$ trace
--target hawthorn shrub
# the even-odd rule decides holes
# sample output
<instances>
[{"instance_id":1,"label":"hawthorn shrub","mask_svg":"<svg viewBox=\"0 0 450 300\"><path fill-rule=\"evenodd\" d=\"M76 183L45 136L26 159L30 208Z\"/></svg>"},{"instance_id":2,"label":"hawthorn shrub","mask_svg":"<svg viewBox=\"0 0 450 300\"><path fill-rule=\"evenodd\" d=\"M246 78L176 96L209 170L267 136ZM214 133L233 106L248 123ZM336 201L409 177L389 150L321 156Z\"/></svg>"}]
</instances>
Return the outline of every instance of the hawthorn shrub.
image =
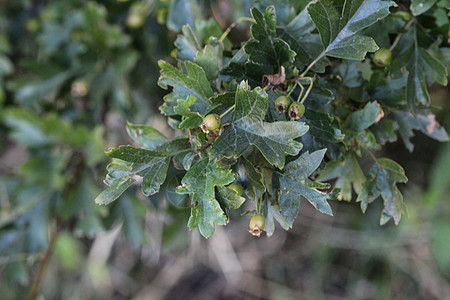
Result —
<instances>
[{"instance_id":1,"label":"hawthorn shrub","mask_svg":"<svg viewBox=\"0 0 450 300\"><path fill-rule=\"evenodd\" d=\"M259 236L261 228L269 235L273 234L276 222L286 230L292 227L299 211L301 199L305 199L321 213L333 215L328 201L335 199L360 202L363 213L374 200L384 201L379 224L384 224L392 218L396 225L407 212L398 184L408 182L400 164L388 158L376 156L376 151L400 137L409 151L415 148L410 139L415 129L438 141L448 141L448 135L436 121L432 111L427 86L433 84L447 85L448 49L448 20L440 16L446 3L433 1L425 5L421 1L403 2L364 0L281 1L255 1L248 16L246 11L224 31L215 19L203 14L204 9L194 1L172 1L167 14L168 28L181 31L175 43L174 64L160 60L159 86L168 91L160 110L178 136L170 140L154 128L128 123L127 131L137 146L126 145L111 149L106 154L114 160L108 165L105 183L109 186L94 200L99 204L110 204L135 183L141 184L143 194L148 196L176 191L180 196L177 201L190 207L189 229L197 228L206 239L213 234L216 225L226 225L230 220L230 211L238 209L247 201L247 216L262 215L266 221L253 232ZM245 38L238 44L229 39L230 30L238 25ZM242 196L228 185L237 183L245 187ZM370 158L369 168L362 169L360 159ZM251 23L248 35L244 23Z\"/></svg>"},{"instance_id":2,"label":"hawthorn shrub","mask_svg":"<svg viewBox=\"0 0 450 300\"><path fill-rule=\"evenodd\" d=\"M400 140L411 153L414 148L411 138L417 130L437 141L448 141L448 135L434 118L438 108L430 106L429 86L446 84L450 61L447 4L444 0L421 1L329 0L308 1L280 0L197 1L191 0L149 1L62 0L53 1L3 1L0 7L0 153L0 225L1 299L36 297L51 252L74 260L63 268L75 268L96 234L120 225L124 235L135 248L149 241L144 224L149 210L168 215L180 223L170 227L167 240L181 239L186 224L208 238L213 234L216 224L223 225L240 216L248 220L250 233L273 235L276 223L286 230L293 226L302 198L324 214L332 215L329 200L359 201L364 212L374 200L384 203L381 224L393 219L396 225L407 211L397 184L407 181L401 165L388 158L379 157L387 144ZM174 132L172 139L144 123L163 117ZM129 143L126 131L135 145L109 149L110 165L102 152L110 146ZM164 101L156 117L157 104L164 92ZM107 164L106 188L100 184Z\"/></svg>"}]
</instances>

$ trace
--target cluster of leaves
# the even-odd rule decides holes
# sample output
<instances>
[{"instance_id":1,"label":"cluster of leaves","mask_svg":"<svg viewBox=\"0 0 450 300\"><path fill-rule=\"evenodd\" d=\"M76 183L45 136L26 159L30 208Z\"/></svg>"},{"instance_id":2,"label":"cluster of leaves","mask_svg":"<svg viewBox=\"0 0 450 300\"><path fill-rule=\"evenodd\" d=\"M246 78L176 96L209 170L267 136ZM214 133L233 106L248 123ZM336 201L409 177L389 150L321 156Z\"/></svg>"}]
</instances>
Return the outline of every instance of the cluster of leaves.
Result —
<instances>
[{"instance_id":1,"label":"cluster of leaves","mask_svg":"<svg viewBox=\"0 0 450 300\"><path fill-rule=\"evenodd\" d=\"M91 237L123 220L123 232L136 247L145 241L142 223L148 208L134 195L129 194L111 207L98 207L93 200L100 191L99 184L106 162L103 151L108 143L116 144L125 140L114 126L114 117L121 116L143 121L155 110L150 100L159 89L148 83L158 77L156 41L160 41L158 51L169 56L171 44L165 44L165 27L158 25L154 19L146 18L151 8L146 1L136 1L132 3L95 1L67 0L49 2L23 0L3 2L0 9L0 130L2 138L0 145L0 258L5 276L1 280L2 297L9 298L4 285L15 287L10 282L30 283L28 269L49 246L49 237L60 232L79 237ZM136 12L135 6L146 7L148 12L140 16L149 22L138 25L127 20ZM26 298L15 290L13 298Z\"/></svg>"},{"instance_id":2,"label":"cluster of leaves","mask_svg":"<svg viewBox=\"0 0 450 300\"><path fill-rule=\"evenodd\" d=\"M392 218L397 225L406 208L397 184L407 182L402 166L387 158L376 158L372 152L400 137L411 152L414 148L410 140L414 129L442 142L448 140L448 135L439 125L429 108L430 102L427 86L434 83L446 85L449 58L448 41L441 39L438 34L448 32L449 24L441 14L445 9L445 0L424 6L420 1L413 1L409 7L391 1L357 0L334 1L328 0L290 2L286 1L255 1L250 15L239 20L252 22L248 39L236 47L214 19L205 19L195 1L176 0L171 2L167 22L169 28L182 31L175 42L177 68L164 61L159 62L161 73L158 83L164 89L171 88L160 108L162 114L167 116L169 125L178 132L176 139L170 140L151 127L128 124L128 132L138 146L121 146L106 153L115 160L109 165L105 182L109 187L96 198L96 203L107 204L115 200L136 181L141 183L143 193L148 196L159 192L161 186L181 182L176 191L192 207L188 225L190 229L198 227L202 236L209 237L214 233L215 224L224 225L229 221L229 210L240 208L245 201L257 208L245 214L263 214L266 219L265 231L272 236L275 220L285 229L291 228L300 208L300 202L303 197L322 213L333 215L328 200L336 198L351 201L354 190L364 212L368 204L381 197L384 203L380 224L384 224ZM290 121L274 105L276 98L289 93L294 98L304 97L306 112L300 120ZM369 52L375 52L379 47L392 48L393 62L389 67L381 68L372 63ZM202 119L211 114L220 115L222 127L211 137L201 129ZM234 181L244 185L245 194L241 197L226 187ZM361 160L369 158L370 164L367 170L361 167ZM167 170L173 166L177 171L167 178ZM190 10L181 12L187 6Z\"/></svg>"}]
</instances>

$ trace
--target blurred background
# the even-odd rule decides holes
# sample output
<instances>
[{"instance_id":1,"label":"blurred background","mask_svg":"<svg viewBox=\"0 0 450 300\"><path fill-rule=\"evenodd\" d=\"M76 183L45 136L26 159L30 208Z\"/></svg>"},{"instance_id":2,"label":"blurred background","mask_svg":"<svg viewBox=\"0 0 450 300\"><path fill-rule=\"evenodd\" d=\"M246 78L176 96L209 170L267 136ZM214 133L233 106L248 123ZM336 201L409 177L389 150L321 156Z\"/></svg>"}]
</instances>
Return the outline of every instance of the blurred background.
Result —
<instances>
[{"instance_id":1,"label":"blurred background","mask_svg":"<svg viewBox=\"0 0 450 300\"><path fill-rule=\"evenodd\" d=\"M231 215L231 223L225 227L217 226L213 237L206 241L196 230L187 230L188 208L177 205L177 196L169 188L162 193L166 201L160 197L144 198L137 188L108 206L95 206L94 199L104 186L102 182L108 160L104 153L107 148L131 142L126 133L126 121L153 126L169 136L175 135L158 111L165 93L156 83L159 75L158 60L163 59L175 64L172 54L177 33L185 22L194 22L200 12L194 1L37 0L0 1L0 299L24 299L33 294L40 299L450 299L450 143L437 143L418 132L412 140L416 147L410 154L401 141L390 144L376 155L392 158L404 167L409 182L401 187L409 214L396 226L391 222L384 226L378 226L383 203L377 201L363 215L358 203L332 202L334 217L322 215L304 201L293 229L287 232L278 227L272 237L255 238L247 233L249 218L240 216L245 208ZM248 14L252 0L204 1L210 15L215 17L206 23L210 30L224 29L238 18ZM448 87L432 86L430 92L438 122L450 130L450 93ZM246 38L248 27L244 24L231 32L230 39L237 44ZM171 5L186 5L188 13L182 16L170 14Z\"/></svg>"}]
</instances>

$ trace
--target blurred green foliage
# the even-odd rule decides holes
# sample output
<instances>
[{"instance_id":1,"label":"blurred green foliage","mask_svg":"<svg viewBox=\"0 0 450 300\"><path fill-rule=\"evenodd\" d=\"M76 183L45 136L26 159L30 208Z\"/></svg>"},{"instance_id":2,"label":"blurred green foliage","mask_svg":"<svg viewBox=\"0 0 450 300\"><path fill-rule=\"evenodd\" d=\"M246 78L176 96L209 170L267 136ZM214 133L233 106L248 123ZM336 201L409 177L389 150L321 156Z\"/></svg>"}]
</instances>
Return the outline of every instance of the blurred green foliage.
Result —
<instances>
[{"instance_id":1,"label":"blurred green foliage","mask_svg":"<svg viewBox=\"0 0 450 300\"><path fill-rule=\"evenodd\" d=\"M397 227L378 228L380 207L373 207L363 217L355 204L334 205L336 223L305 209L294 230L271 240L251 240L245 230L248 225L239 222L205 247L196 234L188 235L186 224L189 212L184 198L172 191L180 184L176 178L177 170L171 168L162 195L143 199L135 188L107 207L94 205L93 199L101 192L107 159L102 151L120 143L130 143L125 131L126 119L137 124L158 123L157 110L165 93L155 84L159 75L158 59L170 60L176 32L186 23L200 32L220 31L233 20L248 15L254 1L135 0L125 1L101 0L96 1L74 0L42 1L28 0L0 1L0 191L0 299L25 299L29 294L46 250L54 237L53 254L41 287L41 299L125 299L143 293L144 287L164 287L161 298L195 297L291 299L340 297L344 298L411 299L448 297L450 275L450 222L449 191L450 146L445 143L438 152L435 142L427 149L425 140L412 156L394 147L385 149L387 153L406 157L406 175L430 169L430 175L411 177L414 185L404 194L409 203L409 217ZM229 262L233 254L244 266L241 274L253 274L247 287L234 283L235 290L227 290L224 282L230 279L215 260ZM448 22L445 8L438 2L432 13L441 25L440 35ZM441 115L448 119L448 92L442 96L431 95L434 102L447 108ZM203 7L210 7L210 14L223 21L204 20ZM171 269L179 270L173 281L166 279ZM309 1L292 1L299 11ZM232 243L230 256L218 250ZM243 30L237 30L232 37L237 41L242 39ZM184 14L174 14L180 7L186 9ZM422 150L431 157L424 163ZM200 293L198 285L211 294ZM167 202L158 201L158 197L165 197ZM156 212L162 205L164 212Z\"/></svg>"}]
</instances>

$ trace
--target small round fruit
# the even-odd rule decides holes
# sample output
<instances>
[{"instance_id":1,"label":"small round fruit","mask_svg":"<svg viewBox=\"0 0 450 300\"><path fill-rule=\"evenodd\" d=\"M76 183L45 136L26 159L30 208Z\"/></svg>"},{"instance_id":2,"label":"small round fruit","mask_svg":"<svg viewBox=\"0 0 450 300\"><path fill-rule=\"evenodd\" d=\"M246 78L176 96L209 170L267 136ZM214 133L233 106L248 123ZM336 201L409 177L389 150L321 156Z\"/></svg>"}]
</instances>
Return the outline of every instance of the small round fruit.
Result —
<instances>
[{"instance_id":1,"label":"small round fruit","mask_svg":"<svg viewBox=\"0 0 450 300\"><path fill-rule=\"evenodd\" d=\"M290 101L288 97L283 95L277 98L275 102L276 109L278 110L279 114L284 114L287 110L290 104Z\"/></svg>"},{"instance_id":2,"label":"small round fruit","mask_svg":"<svg viewBox=\"0 0 450 300\"><path fill-rule=\"evenodd\" d=\"M209 114L203 119L203 123L201 125L202 130L207 133L208 132L213 131L219 128L221 124L221 121L219 115L215 114Z\"/></svg>"},{"instance_id":3,"label":"small round fruit","mask_svg":"<svg viewBox=\"0 0 450 300\"><path fill-rule=\"evenodd\" d=\"M399 11L394 14L401 18L405 21L409 21L411 18L411 14L409 12L403 11Z\"/></svg>"},{"instance_id":4,"label":"small round fruit","mask_svg":"<svg viewBox=\"0 0 450 300\"><path fill-rule=\"evenodd\" d=\"M35 18L32 18L28 20L25 25L27 31L31 33L36 33L41 27L41 23L39 19Z\"/></svg>"},{"instance_id":5,"label":"small round fruit","mask_svg":"<svg viewBox=\"0 0 450 300\"><path fill-rule=\"evenodd\" d=\"M303 115L305 111L305 106L301 103L295 102L291 104L289 108L288 114L291 121L300 119Z\"/></svg>"},{"instance_id":6,"label":"small round fruit","mask_svg":"<svg viewBox=\"0 0 450 300\"><path fill-rule=\"evenodd\" d=\"M380 49L376 51L373 57L373 60L376 65L380 67L384 67L389 65L391 61L392 57L392 52L388 49L384 48L380 48Z\"/></svg>"},{"instance_id":7,"label":"small round fruit","mask_svg":"<svg viewBox=\"0 0 450 300\"><path fill-rule=\"evenodd\" d=\"M261 234L265 224L265 218L263 215L257 214L258 215L254 215L251 219L249 225L250 230L249 231L252 235L260 237Z\"/></svg>"},{"instance_id":8,"label":"small round fruit","mask_svg":"<svg viewBox=\"0 0 450 300\"><path fill-rule=\"evenodd\" d=\"M228 186L228 188L229 188L235 191L238 196L241 196L243 193L243 188L241 184L237 183L233 183Z\"/></svg>"},{"instance_id":9,"label":"small round fruit","mask_svg":"<svg viewBox=\"0 0 450 300\"><path fill-rule=\"evenodd\" d=\"M136 13L132 13L130 14L129 14L126 20L126 23L127 27L134 29L142 27L145 22L145 17L140 14Z\"/></svg>"}]
</instances>

